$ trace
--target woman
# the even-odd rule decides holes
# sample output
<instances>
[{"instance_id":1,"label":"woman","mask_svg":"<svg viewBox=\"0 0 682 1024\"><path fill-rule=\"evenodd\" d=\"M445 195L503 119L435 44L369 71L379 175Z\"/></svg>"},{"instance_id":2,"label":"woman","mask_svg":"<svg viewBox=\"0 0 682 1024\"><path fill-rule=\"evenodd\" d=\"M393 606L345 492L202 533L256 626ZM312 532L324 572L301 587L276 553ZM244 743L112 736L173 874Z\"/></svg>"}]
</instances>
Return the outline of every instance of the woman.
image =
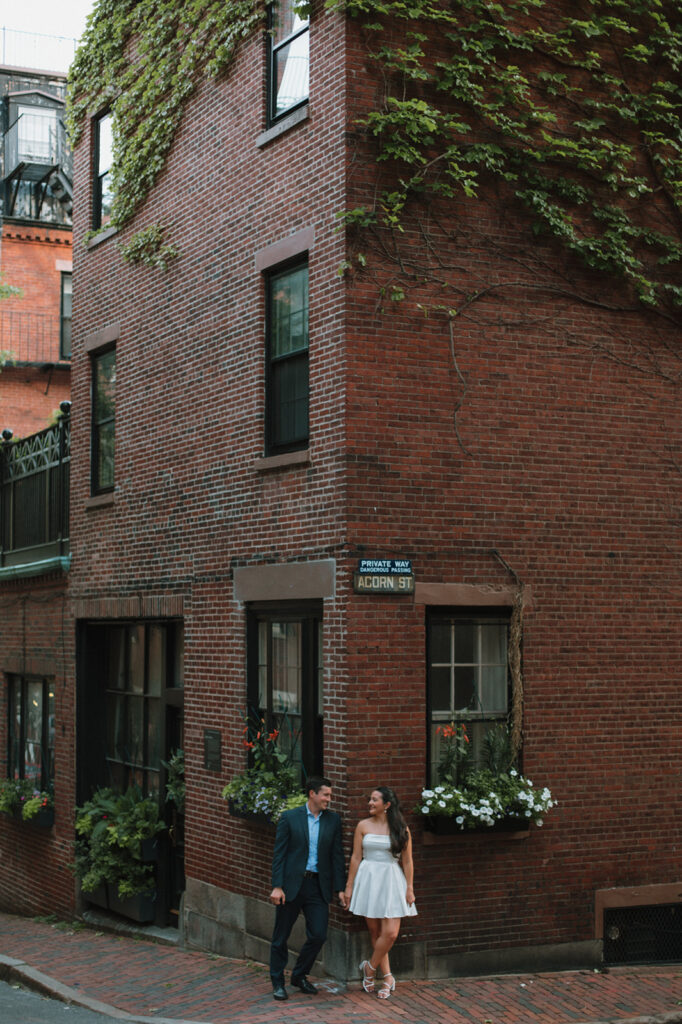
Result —
<instances>
[{"instance_id":1,"label":"woman","mask_svg":"<svg viewBox=\"0 0 682 1024\"><path fill-rule=\"evenodd\" d=\"M370 993L374 991L376 970L381 970L382 982L378 992L379 998L388 999L395 988L395 979L390 970L389 953L398 936L402 917L417 915L413 885L413 868L411 836L406 824L396 795L387 787L381 786L373 790L369 798L369 817L360 821L356 828L345 895L350 912L365 917L373 949L371 959L360 963L363 989Z\"/></svg>"}]
</instances>

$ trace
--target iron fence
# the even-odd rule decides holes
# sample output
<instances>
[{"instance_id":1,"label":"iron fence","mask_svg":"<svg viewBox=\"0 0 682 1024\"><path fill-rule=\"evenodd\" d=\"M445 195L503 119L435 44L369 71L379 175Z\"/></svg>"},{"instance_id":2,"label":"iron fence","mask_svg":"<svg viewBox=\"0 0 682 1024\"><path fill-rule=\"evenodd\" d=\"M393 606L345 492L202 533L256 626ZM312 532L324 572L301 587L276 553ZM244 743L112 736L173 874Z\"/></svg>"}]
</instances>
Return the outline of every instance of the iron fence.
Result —
<instances>
[{"instance_id":1,"label":"iron fence","mask_svg":"<svg viewBox=\"0 0 682 1024\"><path fill-rule=\"evenodd\" d=\"M0 446L0 565L4 567L38 561L68 554L69 545L70 418L67 411L55 425L17 441L6 439Z\"/></svg>"}]
</instances>

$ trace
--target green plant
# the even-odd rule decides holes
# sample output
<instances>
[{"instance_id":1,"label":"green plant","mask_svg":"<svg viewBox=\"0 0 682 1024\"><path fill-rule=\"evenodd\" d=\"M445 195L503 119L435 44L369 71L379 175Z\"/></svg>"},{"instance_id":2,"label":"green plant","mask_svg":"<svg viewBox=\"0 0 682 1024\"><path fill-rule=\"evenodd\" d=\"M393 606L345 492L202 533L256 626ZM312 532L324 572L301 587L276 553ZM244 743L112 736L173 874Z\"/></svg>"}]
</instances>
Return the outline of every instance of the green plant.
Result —
<instances>
[{"instance_id":1,"label":"green plant","mask_svg":"<svg viewBox=\"0 0 682 1024\"><path fill-rule=\"evenodd\" d=\"M185 795L185 770L184 753L182 749L177 749L171 753L169 760L162 763L167 772L166 791L166 798L168 802L173 803L179 812L184 811Z\"/></svg>"},{"instance_id":2,"label":"green plant","mask_svg":"<svg viewBox=\"0 0 682 1024\"><path fill-rule=\"evenodd\" d=\"M54 805L54 799L52 791L33 791L33 795L23 800L21 807L22 820L28 821L34 818L43 810L53 809Z\"/></svg>"},{"instance_id":3,"label":"green plant","mask_svg":"<svg viewBox=\"0 0 682 1024\"><path fill-rule=\"evenodd\" d=\"M438 767L438 776L440 781L452 784L463 781L470 770L471 764L471 747L465 724L456 724L452 721L449 725L437 727L436 733L442 737L440 757Z\"/></svg>"},{"instance_id":4,"label":"green plant","mask_svg":"<svg viewBox=\"0 0 682 1024\"><path fill-rule=\"evenodd\" d=\"M438 785L431 789L423 790L416 811L426 816L453 818L462 830L485 826L492 827L496 822L506 819L516 819L523 824L532 822L541 827L544 814L557 803L548 788L539 789L534 787L531 781L513 769L505 773L495 774L487 769L477 769L471 773L464 786Z\"/></svg>"},{"instance_id":5,"label":"green plant","mask_svg":"<svg viewBox=\"0 0 682 1024\"><path fill-rule=\"evenodd\" d=\"M239 811L266 815L272 821L276 823L283 811L305 803L305 796L301 791L301 766L293 760L293 756L280 746L282 736L287 735L287 747L291 750L295 749L297 737L291 733L286 719L281 729L267 730L263 719L253 716L247 718L243 733L244 737L243 744L250 752L253 764L224 787L222 794Z\"/></svg>"},{"instance_id":6,"label":"green plant","mask_svg":"<svg viewBox=\"0 0 682 1024\"><path fill-rule=\"evenodd\" d=\"M90 892L102 885L116 886L118 898L123 899L153 888L154 865L142 860L142 841L153 838L166 828L160 819L157 801L151 797L144 797L138 786L132 786L123 794L117 794L108 788L98 789L89 801L76 808L75 826L77 837L74 870L84 892Z\"/></svg>"},{"instance_id":7,"label":"green plant","mask_svg":"<svg viewBox=\"0 0 682 1024\"><path fill-rule=\"evenodd\" d=\"M23 779L5 778L0 781L0 812L12 815L23 807L25 801L33 798L37 793L31 780Z\"/></svg>"},{"instance_id":8,"label":"green plant","mask_svg":"<svg viewBox=\"0 0 682 1024\"><path fill-rule=\"evenodd\" d=\"M415 811L427 817L453 818L462 830L494 824L505 819L516 819L523 823L532 822L539 826L543 824L543 815L557 803L548 788L538 789L514 767L510 733L506 726L500 725L489 729L484 737L483 748L484 766L475 767L471 760L465 726L452 724L438 729L444 738L442 752L438 767L438 785L423 790Z\"/></svg>"}]
</instances>

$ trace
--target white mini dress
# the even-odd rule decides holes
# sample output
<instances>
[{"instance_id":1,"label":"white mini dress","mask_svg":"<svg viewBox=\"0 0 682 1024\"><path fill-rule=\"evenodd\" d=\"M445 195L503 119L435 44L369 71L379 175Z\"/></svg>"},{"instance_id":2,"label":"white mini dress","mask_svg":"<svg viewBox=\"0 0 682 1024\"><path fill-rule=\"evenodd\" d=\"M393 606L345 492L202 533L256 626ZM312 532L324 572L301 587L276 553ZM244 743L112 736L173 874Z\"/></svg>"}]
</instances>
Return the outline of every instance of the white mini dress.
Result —
<instances>
[{"instance_id":1,"label":"white mini dress","mask_svg":"<svg viewBox=\"0 0 682 1024\"><path fill-rule=\"evenodd\" d=\"M398 860L391 851L390 836L371 833L366 833L362 840L363 857L356 875L349 909L355 915L377 919L413 916L417 914L416 906L408 904L406 898L407 881Z\"/></svg>"}]
</instances>

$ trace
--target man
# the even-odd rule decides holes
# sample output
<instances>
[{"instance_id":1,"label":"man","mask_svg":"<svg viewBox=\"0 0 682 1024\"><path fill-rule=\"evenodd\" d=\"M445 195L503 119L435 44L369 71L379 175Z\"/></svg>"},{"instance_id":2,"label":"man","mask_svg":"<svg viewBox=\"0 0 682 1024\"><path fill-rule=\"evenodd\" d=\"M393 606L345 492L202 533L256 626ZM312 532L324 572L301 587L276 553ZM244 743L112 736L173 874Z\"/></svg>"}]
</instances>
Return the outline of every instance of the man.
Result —
<instances>
[{"instance_id":1,"label":"man","mask_svg":"<svg viewBox=\"0 0 682 1024\"><path fill-rule=\"evenodd\" d=\"M332 795L329 779L311 776L306 782L307 804L283 813L278 823L272 865L272 890L269 900L277 907L271 948L270 967L274 1000L288 999L284 981L284 972L288 958L288 939L299 913L303 911L306 924L306 940L291 973L291 984L307 994L316 994L317 990L306 977L327 937L329 905L336 890L341 906L345 908L345 866L342 842L340 817L327 809Z\"/></svg>"}]
</instances>

